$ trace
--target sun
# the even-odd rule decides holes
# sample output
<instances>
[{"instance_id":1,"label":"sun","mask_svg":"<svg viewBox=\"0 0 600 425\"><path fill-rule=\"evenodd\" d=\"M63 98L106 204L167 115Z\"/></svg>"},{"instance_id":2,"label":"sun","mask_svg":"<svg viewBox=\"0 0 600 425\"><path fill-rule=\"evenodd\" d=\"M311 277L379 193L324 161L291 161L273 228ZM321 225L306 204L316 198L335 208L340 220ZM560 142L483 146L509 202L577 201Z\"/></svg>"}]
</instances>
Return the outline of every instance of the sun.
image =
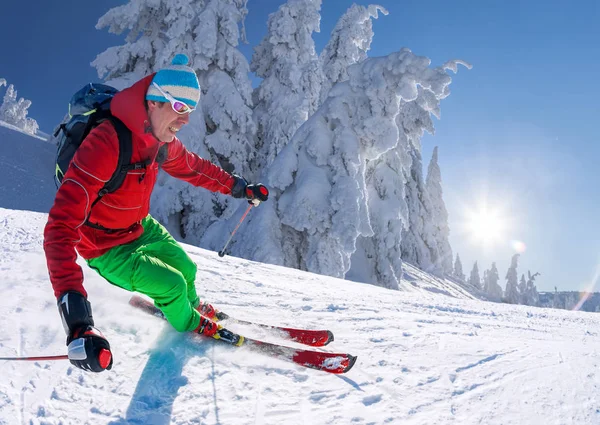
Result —
<instances>
[{"instance_id":1,"label":"sun","mask_svg":"<svg viewBox=\"0 0 600 425\"><path fill-rule=\"evenodd\" d=\"M469 234L474 241L487 245L491 245L506 239L507 235L508 220L497 210L493 210L486 207L479 207L478 209L470 211L467 218L467 226Z\"/></svg>"}]
</instances>

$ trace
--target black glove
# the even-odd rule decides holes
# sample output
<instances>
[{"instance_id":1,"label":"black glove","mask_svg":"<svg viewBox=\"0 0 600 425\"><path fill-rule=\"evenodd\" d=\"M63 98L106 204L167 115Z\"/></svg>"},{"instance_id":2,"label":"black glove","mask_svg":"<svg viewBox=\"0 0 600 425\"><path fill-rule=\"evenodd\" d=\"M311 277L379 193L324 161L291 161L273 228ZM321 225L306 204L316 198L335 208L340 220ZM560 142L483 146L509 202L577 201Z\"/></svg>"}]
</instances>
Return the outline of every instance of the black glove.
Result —
<instances>
[{"instance_id":1,"label":"black glove","mask_svg":"<svg viewBox=\"0 0 600 425\"><path fill-rule=\"evenodd\" d=\"M58 306L61 317L67 336L68 356L71 363L78 368L89 371L98 372L112 368L113 359L109 344L100 331L94 328L94 322L92 314L91 305L83 295L77 292L67 292L59 297Z\"/></svg>"},{"instance_id":2,"label":"black glove","mask_svg":"<svg viewBox=\"0 0 600 425\"><path fill-rule=\"evenodd\" d=\"M239 176L234 175L235 182L231 193L234 198L243 198L248 199L250 203L257 205L258 203L266 201L268 198L269 192L267 188L262 184L248 184L245 179Z\"/></svg>"}]
</instances>

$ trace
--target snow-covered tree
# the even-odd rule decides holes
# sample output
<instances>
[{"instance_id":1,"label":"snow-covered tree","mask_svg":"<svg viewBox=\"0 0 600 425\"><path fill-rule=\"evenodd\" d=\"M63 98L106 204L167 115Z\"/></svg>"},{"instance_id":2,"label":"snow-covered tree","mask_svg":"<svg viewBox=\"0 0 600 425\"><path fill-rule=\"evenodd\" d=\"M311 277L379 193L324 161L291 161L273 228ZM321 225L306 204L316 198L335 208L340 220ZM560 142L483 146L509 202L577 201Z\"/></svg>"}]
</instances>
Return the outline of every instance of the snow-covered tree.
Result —
<instances>
[{"instance_id":1,"label":"snow-covered tree","mask_svg":"<svg viewBox=\"0 0 600 425\"><path fill-rule=\"evenodd\" d=\"M518 289L520 297L519 304L527 305L527 283L525 279L525 275L523 273L519 282Z\"/></svg>"},{"instance_id":2,"label":"snow-covered tree","mask_svg":"<svg viewBox=\"0 0 600 425\"><path fill-rule=\"evenodd\" d=\"M8 85L7 84L7 83L6 79L2 78L0 78L0 87Z\"/></svg>"},{"instance_id":3,"label":"snow-covered tree","mask_svg":"<svg viewBox=\"0 0 600 425\"><path fill-rule=\"evenodd\" d=\"M373 233L372 237L367 233L358 237L357 242L357 248L351 259L351 268L347 275L350 279L369 282L392 289L399 289L402 275L401 242L402 233L408 222L408 210L405 200L403 168L410 167L405 150L405 144L399 140L397 147L383 154L377 159L367 162L365 176L365 181L367 193L367 203L361 205L369 210L369 220Z\"/></svg>"},{"instance_id":4,"label":"snow-covered tree","mask_svg":"<svg viewBox=\"0 0 600 425\"><path fill-rule=\"evenodd\" d=\"M468 282L471 286L477 289L481 289L481 282L477 261L476 261L470 273L470 276Z\"/></svg>"},{"instance_id":5,"label":"snow-covered tree","mask_svg":"<svg viewBox=\"0 0 600 425\"><path fill-rule=\"evenodd\" d=\"M460 281L464 282L465 280L465 276L463 270L462 262L461 261L458 253L457 253L453 271L453 277Z\"/></svg>"},{"instance_id":6,"label":"snow-covered tree","mask_svg":"<svg viewBox=\"0 0 600 425\"><path fill-rule=\"evenodd\" d=\"M131 0L127 4L112 9L99 20L97 28L109 27L110 31L118 34L128 31L125 44L107 49L92 62L100 75L119 88L129 85L140 78L169 64L175 53L185 53L190 59L190 65L197 73L202 90L201 105L202 113L192 113L189 124L179 133L179 137L189 150L220 165L227 170L253 179L255 173L249 166L254 154L255 125L252 118L252 88L248 76L249 66L244 56L237 48L240 38L246 39L240 29L247 13L246 0ZM153 214L164 223L169 222L188 242L198 244L206 229L217 219L230 217L240 204L229 197L196 189L182 182L161 175L153 195Z\"/></svg>"},{"instance_id":7,"label":"snow-covered tree","mask_svg":"<svg viewBox=\"0 0 600 425\"><path fill-rule=\"evenodd\" d=\"M433 206L426 188L422 170L423 170L420 150L411 142L409 153L411 157L411 167L406 172L406 201L408 208L409 223L402 236L402 258L424 270L442 277L444 273L440 260L440 255L434 230Z\"/></svg>"},{"instance_id":8,"label":"snow-covered tree","mask_svg":"<svg viewBox=\"0 0 600 425\"><path fill-rule=\"evenodd\" d=\"M421 220L433 208L427 208L428 200L423 182L420 154L421 140L425 131L434 134L432 115L439 117L439 102L447 93L441 96L435 94L430 90L417 87L417 97L413 100L401 100L395 123L398 130L398 141L397 145L374 160L367 160L366 178L369 219L374 233L372 237L359 236L349 275L351 279L374 282L383 286L394 288L400 283L401 270L403 258L424 269L442 276L444 272L430 259L439 257L436 244L429 231L431 219ZM373 266L372 278L359 277L368 267L362 266L366 261L355 261L363 258L370 259ZM411 201L419 198L418 202Z\"/></svg>"},{"instance_id":9,"label":"snow-covered tree","mask_svg":"<svg viewBox=\"0 0 600 425\"><path fill-rule=\"evenodd\" d=\"M383 245L376 252L389 255L383 248L387 246L387 251L400 253L399 238L385 239L390 235L389 220L397 221L401 215L397 194L389 197L389 202L380 203L382 209L371 211L366 196L367 165L398 146L399 133L396 121L402 101L413 102L419 94L418 84L439 100L448 94L447 87L451 80L443 68L429 69L429 59L415 56L408 48L398 52L382 58L370 58L349 68L349 80L333 87L326 102L299 130L273 163L269 175L269 184L283 192L279 200L277 211L282 224L283 248L286 265L333 276L344 277L350 266L350 258L356 248L358 236L380 238L376 245ZM379 216L378 232L374 232L374 218ZM382 195L390 194L384 186L380 186ZM380 257L382 264L391 260Z\"/></svg>"},{"instance_id":10,"label":"snow-covered tree","mask_svg":"<svg viewBox=\"0 0 600 425\"><path fill-rule=\"evenodd\" d=\"M378 19L378 11L387 16L388 12L383 6L375 5L364 6L353 4L340 18L332 32L329 41L321 53L319 57L324 78L321 89L320 104L324 102L332 86L339 82L348 80L347 70L350 65L360 62L367 58L367 52L370 48L373 37L372 18Z\"/></svg>"},{"instance_id":11,"label":"snow-covered tree","mask_svg":"<svg viewBox=\"0 0 600 425\"><path fill-rule=\"evenodd\" d=\"M528 273L528 277L526 285L526 300L525 304L533 306L539 306L539 295L537 289L535 285L535 278L541 274L536 272L533 276L529 270Z\"/></svg>"},{"instance_id":12,"label":"snow-covered tree","mask_svg":"<svg viewBox=\"0 0 600 425\"><path fill-rule=\"evenodd\" d=\"M254 115L258 129L257 135L258 145L257 168L265 169L272 163L276 156L289 142L298 128L308 119L309 114L314 111L314 104L319 95L321 78L318 74L318 59L311 33L319 31L321 0L290 0L279 7L277 11L269 16L267 34L255 49L250 66L257 76L263 79L255 93L256 104Z\"/></svg>"},{"instance_id":13,"label":"snow-covered tree","mask_svg":"<svg viewBox=\"0 0 600 425\"><path fill-rule=\"evenodd\" d=\"M3 102L0 106L0 119L10 124L15 125L17 114L17 93L12 84L8 86L3 98Z\"/></svg>"},{"instance_id":14,"label":"snow-covered tree","mask_svg":"<svg viewBox=\"0 0 600 425\"><path fill-rule=\"evenodd\" d=\"M2 105L0 105L0 120L19 128L28 133L35 135L39 129L37 122L33 119L27 117L28 113L28 109L31 105L31 101L23 98L17 98L17 92L12 84L8 86L4 96ZM0 86L6 85L6 79L0 79Z\"/></svg>"},{"instance_id":15,"label":"snow-covered tree","mask_svg":"<svg viewBox=\"0 0 600 425\"><path fill-rule=\"evenodd\" d=\"M432 116L440 117L439 99L430 91L419 87L417 98L412 102L402 102L402 107L396 119L398 128L408 137L406 149L409 165L404 168L405 188L405 195L409 218L407 228L403 231L402 240L402 258L430 272L443 276L438 245L434 236L433 209L423 178L421 158L421 139L425 131L434 134ZM456 72L456 63L451 63L448 67Z\"/></svg>"},{"instance_id":16,"label":"snow-covered tree","mask_svg":"<svg viewBox=\"0 0 600 425\"><path fill-rule=\"evenodd\" d=\"M96 25L96 29L108 28L109 32L119 35L127 31L124 45L111 47L98 55L92 64L97 70L99 77L106 79L119 88L124 88L144 76L156 71L170 62L158 62L157 55L165 51L167 25L165 21L172 5L170 0L131 0L127 3L111 9L101 17Z\"/></svg>"},{"instance_id":17,"label":"snow-covered tree","mask_svg":"<svg viewBox=\"0 0 600 425\"><path fill-rule=\"evenodd\" d=\"M489 270L484 270L482 279L481 280L481 286L484 293L487 293L487 291L489 288Z\"/></svg>"},{"instance_id":18,"label":"snow-covered tree","mask_svg":"<svg viewBox=\"0 0 600 425\"><path fill-rule=\"evenodd\" d=\"M441 172L438 163L438 148L437 145L434 149L428 169L426 181L426 188L432 203L433 211L433 235L436 240L439 253L439 260L445 274L451 275L453 270L452 263L452 251L449 241L449 236L450 230L448 224L448 215L443 198L443 193L441 181Z\"/></svg>"},{"instance_id":19,"label":"snow-covered tree","mask_svg":"<svg viewBox=\"0 0 600 425\"><path fill-rule=\"evenodd\" d=\"M518 285L518 276L517 271L519 254L514 254L511 260L511 264L507 272L506 277L507 282L506 286L505 295L505 301L512 304L519 304L520 300L520 295Z\"/></svg>"},{"instance_id":20,"label":"snow-covered tree","mask_svg":"<svg viewBox=\"0 0 600 425\"><path fill-rule=\"evenodd\" d=\"M266 169L278 153L289 141L300 125L305 122L318 99L321 78L318 71L318 60L311 34L319 29L321 0L293 0L284 4L268 18L268 34L254 50L251 68L263 80L253 94L256 104L254 118L257 124L256 133L255 156L247 158L253 169L249 178L264 179ZM232 254L283 265L280 224L275 210L278 192L271 190L270 200L251 212L244 224L244 231L237 234L231 249ZM202 240L202 246L218 250L244 213L245 204L228 220L217 222L207 230Z\"/></svg>"},{"instance_id":21,"label":"snow-covered tree","mask_svg":"<svg viewBox=\"0 0 600 425\"><path fill-rule=\"evenodd\" d=\"M483 289L489 300L498 302L502 300L503 292L501 287L498 282L500 280L498 271L495 262L491 265L491 269L484 274L484 287Z\"/></svg>"}]
</instances>

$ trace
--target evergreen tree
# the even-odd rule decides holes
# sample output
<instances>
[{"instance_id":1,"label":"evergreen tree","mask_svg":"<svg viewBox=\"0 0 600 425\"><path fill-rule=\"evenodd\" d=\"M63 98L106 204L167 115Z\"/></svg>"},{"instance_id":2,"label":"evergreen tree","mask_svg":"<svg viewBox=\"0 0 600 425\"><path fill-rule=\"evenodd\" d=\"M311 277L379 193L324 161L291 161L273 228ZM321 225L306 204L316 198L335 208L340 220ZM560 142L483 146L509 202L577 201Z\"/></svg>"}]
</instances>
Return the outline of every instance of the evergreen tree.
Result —
<instances>
[{"instance_id":1,"label":"evergreen tree","mask_svg":"<svg viewBox=\"0 0 600 425\"><path fill-rule=\"evenodd\" d=\"M340 18L332 32L329 41L319 56L324 77L321 89L320 104L324 102L330 90L336 83L348 80L348 66L365 60L373 38L372 19L378 19L378 12L388 15L387 9L377 5L364 6L353 4Z\"/></svg>"},{"instance_id":2,"label":"evergreen tree","mask_svg":"<svg viewBox=\"0 0 600 425\"><path fill-rule=\"evenodd\" d=\"M28 113L28 109L31 105L31 101L23 98L17 99L17 92L12 84L8 86L3 99L3 102L0 106L0 120L1 120L22 130L30 134L35 135L39 129L37 122L33 119L27 117ZM6 79L0 79L0 86L6 85Z\"/></svg>"},{"instance_id":3,"label":"evergreen tree","mask_svg":"<svg viewBox=\"0 0 600 425\"><path fill-rule=\"evenodd\" d=\"M448 215L443 198L443 194L441 176L441 172L438 163L438 149L437 145L434 149L428 169L426 181L426 189L431 200L433 210L432 213L433 237L435 238L439 253L439 260L445 274L451 275L453 270L452 263L452 251L449 241L449 236Z\"/></svg>"},{"instance_id":4,"label":"evergreen tree","mask_svg":"<svg viewBox=\"0 0 600 425\"><path fill-rule=\"evenodd\" d=\"M439 260L440 256L437 241L434 235L433 214L433 207L425 186L422 171L421 153L415 145L411 143L409 154L411 158L411 167L406 173L406 201L408 209L409 226L402 234L402 259L411 263L424 270L443 277L443 269Z\"/></svg>"},{"instance_id":5,"label":"evergreen tree","mask_svg":"<svg viewBox=\"0 0 600 425\"><path fill-rule=\"evenodd\" d=\"M441 265L439 248L434 234L433 215L433 206L425 185L422 172L421 153L421 139L425 130L433 135L434 129L431 114L439 118L439 100L446 96L437 97L429 90L419 87L417 98L412 102L402 102L402 106L396 120L400 133L400 141L404 132L408 139L405 154L408 158L406 162L411 165L404 168L406 202L408 209L408 224L402 235L402 259L410 262L425 270L433 273L439 276L443 276L443 269ZM444 69L456 69L456 62L451 64L446 64Z\"/></svg>"},{"instance_id":6,"label":"evergreen tree","mask_svg":"<svg viewBox=\"0 0 600 425\"><path fill-rule=\"evenodd\" d=\"M482 281L482 291L486 294L488 294L490 290L489 273L489 271L488 270L484 270Z\"/></svg>"},{"instance_id":7,"label":"evergreen tree","mask_svg":"<svg viewBox=\"0 0 600 425\"><path fill-rule=\"evenodd\" d=\"M519 254L514 254L511 260L511 265L508 270L506 276L507 283L505 293L505 301L512 304L519 304L520 298L521 300L518 285L518 276L517 271Z\"/></svg>"},{"instance_id":8,"label":"evergreen tree","mask_svg":"<svg viewBox=\"0 0 600 425\"><path fill-rule=\"evenodd\" d=\"M458 253L457 253L455 262L454 267L453 276L458 280L464 282L465 280L465 276L463 272L463 267Z\"/></svg>"},{"instance_id":9,"label":"evergreen tree","mask_svg":"<svg viewBox=\"0 0 600 425\"><path fill-rule=\"evenodd\" d=\"M376 174L371 162L378 164L384 154L401 155L393 149L398 147L399 133L396 120L403 101L410 103L418 98L419 92L418 85L426 87L436 101L444 97L451 79L443 69L428 69L429 59L416 57L406 48L400 52L381 58L370 58L350 68L348 81L340 83L324 104L298 131L272 164L269 174L269 183L276 189L282 191L277 210L282 224L283 251L286 265L343 278L350 268L350 257L355 252L358 237L374 238L366 255L377 259L372 262L391 272L387 275L399 280L397 255L400 251L398 233L391 230L398 229L401 205L398 200L399 191L394 192L387 182L379 187L381 195L367 199L367 181L384 182L380 177L370 181ZM372 82L376 75L382 83L374 88Z\"/></svg>"},{"instance_id":10,"label":"evergreen tree","mask_svg":"<svg viewBox=\"0 0 600 425\"><path fill-rule=\"evenodd\" d=\"M433 135L434 129L431 113L438 110L440 101L444 96L436 96L430 91L418 86L416 99L411 101L401 100L395 123L398 130L398 141L396 146L375 159L367 161L366 178L369 219L374 233L372 237L358 236L356 258L367 257L374 266L370 274L372 278L364 277L365 261L356 261L348 273L349 279L371 282L375 281L379 285L392 288L398 287L402 273L402 251L403 247L416 256L408 261L424 269L443 276L443 271L428 260L433 254L430 247L436 242L427 236L427 226L419 220L419 213L410 215L408 205L409 177L413 175L413 167L422 170L420 161L414 160L414 156L419 154L421 139L425 131ZM410 183L410 190L420 187L415 181L423 182L422 175L414 171L417 178ZM413 204L415 211L426 210L419 204ZM414 231L409 232L411 225Z\"/></svg>"},{"instance_id":11,"label":"evergreen tree","mask_svg":"<svg viewBox=\"0 0 600 425\"><path fill-rule=\"evenodd\" d=\"M10 124L14 125L16 118L17 93L12 84L8 86L3 98L3 102L0 106L0 119Z\"/></svg>"},{"instance_id":12,"label":"evergreen tree","mask_svg":"<svg viewBox=\"0 0 600 425\"><path fill-rule=\"evenodd\" d=\"M523 274L522 274L518 287L519 292L520 296L519 304L528 305L528 304L527 283L525 279L525 275Z\"/></svg>"},{"instance_id":13,"label":"evergreen tree","mask_svg":"<svg viewBox=\"0 0 600 425\"><path fill-rule=\"evenodd\" d=\"M528 271L528 278L526 286L527 300L526 305L537 306L539 305L539 295L537 289L535 285L535 279L541 273L536 273L532 275L530 271Z\"/></svg>"},{"instance_id":14,"label":"evergreen tree","mask_svg":"<svg viewBox=\"0 0 600 425\"><path fill-rule=\"evenodd\" d=\"M296 131L314 110L320 91L322 77L316 74L319 68L312 33L319 30L321 0L290 0L279 7L277 11L269 16L267 33L260 43L255 49L250 66L257 76L263 79L255 93L257 103L253 113L257 124L258 153L257 162L263 168L268 167L279 153L289 142Z\"/></svg>"},{"instance_id":15,"label":"evergreen tree","mask_svg":"<svg viewBox=\"0 0 600 425\"><path fill-rule=\"evenodd\" d=\"M481 281L478 268L477 261L476 261L471 271L469 281L468 283L472 286L477 289L481 289Z\"/></svg>"},{"instance_id":16,"label":"evergreen tree","mask_svg":"<svg viewBox=\"0 0 600 425\"><path fill-rule=\"evenodd\" d=\"M494 261L491 268L487 273L487 279L484 281L487 282L487 289L484 290L490 300L498 302L502 300L503 296L503 292L501 287L498 282L500 281L498 270Z\"/></svg>"}]
</instances>

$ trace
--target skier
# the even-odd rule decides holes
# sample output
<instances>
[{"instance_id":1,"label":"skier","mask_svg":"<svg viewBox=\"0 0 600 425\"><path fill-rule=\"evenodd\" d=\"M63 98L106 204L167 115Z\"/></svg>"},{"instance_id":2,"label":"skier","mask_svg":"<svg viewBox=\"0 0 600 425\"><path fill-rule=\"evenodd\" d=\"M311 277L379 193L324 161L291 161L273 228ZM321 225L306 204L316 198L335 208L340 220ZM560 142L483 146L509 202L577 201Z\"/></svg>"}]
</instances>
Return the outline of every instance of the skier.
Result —
<instances>
[{"instance_id":1,"label":"skier","mask_svg":"<svg viewBox=\"0 0 600 425\"><path fill-rule=\"evenodd\" d=\"M129 172L120 188L102 197L100 202L94 203L102 187L111 177L117 166L119 142L115 128L109 120L103 122L90 132L76 152L58 191L44 231L44 246L50 278L67 338L68 354L71 363L82 369L95 372L111 369L113 360L108 341L95 326L83 281L82 269L76 264L76 250L93 269L111 283L129 291L136 291L151 297L173 327L180 332L193 331L211 336L216 332L216 324L210 320L216 312L209 304L201 303L195 289L196 265L162 225L149 215L149 202L158 172L157 154L161 146L168 145L162 169L170 175L206 189L256 202L268 200L268 191L262 184L248 184L242 177L229 174L214 164L188 151L175 135L189 120L189 116L197 107L200 97L199 82L193 69L187 66L187 56L175 55L172 65L144 78L114 96L110 106L111 114L123 122L132 133L132 162L150 159L147 168Z\"/></svg>"}]
</instances>

